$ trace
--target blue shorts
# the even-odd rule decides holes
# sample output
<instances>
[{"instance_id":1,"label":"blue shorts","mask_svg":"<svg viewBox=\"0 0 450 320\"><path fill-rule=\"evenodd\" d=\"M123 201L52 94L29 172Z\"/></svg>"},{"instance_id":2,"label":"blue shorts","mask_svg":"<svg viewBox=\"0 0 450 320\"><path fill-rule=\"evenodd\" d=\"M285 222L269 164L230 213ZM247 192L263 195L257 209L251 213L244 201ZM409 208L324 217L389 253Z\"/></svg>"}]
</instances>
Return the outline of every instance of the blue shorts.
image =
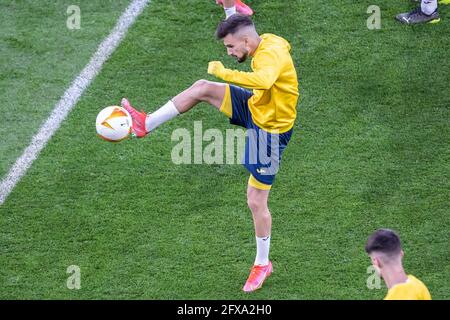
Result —
<instances>
[{"instance_id":1,"label":"blue shorts","mask_svg":"<svg viewBox=\"0 0 450 320\"><path fill-rule=\"evenodd\" d=\"M259 127L253 122L252 115L248 106L248 100L254 94L250 91L233 85L227 85L226 92L220 110L230 118L230 123L247 129L245 148L245 155L242 163L251 174L249 184L259 189L266 190L270 189L280 165L282 153L290 140L293 129L280 134L267 132Z\"/></svg>"}]
</instances>

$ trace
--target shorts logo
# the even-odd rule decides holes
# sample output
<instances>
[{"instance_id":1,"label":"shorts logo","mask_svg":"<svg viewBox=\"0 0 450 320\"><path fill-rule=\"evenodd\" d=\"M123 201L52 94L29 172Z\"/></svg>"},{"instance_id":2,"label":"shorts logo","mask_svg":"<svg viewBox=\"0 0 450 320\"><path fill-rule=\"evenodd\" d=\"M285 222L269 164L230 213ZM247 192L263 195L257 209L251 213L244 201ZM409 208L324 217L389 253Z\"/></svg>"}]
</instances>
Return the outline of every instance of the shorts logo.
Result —
<instances>
[{"instance_id":1,"label":"shorts logo","mask_svg":"<svg viewBox=\"0 0 450 320\"><path fill-rule=\"evenodd\" d=\"M290 132L283 135L276 133L270 133L258 128L247 128L246 132L243 128L227 129L225 137L222 131L216 128L212 128L204 131L203 126L201 121L194 121L194 134L192 139L191 132L186 128L178 128L172 132L171 141L179 141L176 146L172 149L171 156L174 164L242 164L251 172L261 176L274 176L278 171L282 152L290 138Z\"/></svg>"}]
</instances>

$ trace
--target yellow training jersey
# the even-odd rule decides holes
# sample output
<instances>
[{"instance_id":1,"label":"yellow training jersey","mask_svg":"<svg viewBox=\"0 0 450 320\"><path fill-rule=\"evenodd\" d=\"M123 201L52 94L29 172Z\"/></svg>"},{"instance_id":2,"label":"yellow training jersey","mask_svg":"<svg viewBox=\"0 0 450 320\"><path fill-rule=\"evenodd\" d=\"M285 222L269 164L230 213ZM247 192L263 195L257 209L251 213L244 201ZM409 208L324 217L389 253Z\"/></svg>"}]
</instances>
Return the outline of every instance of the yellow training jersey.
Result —
<instances>
[{"instance_id":1,"label":"yellow training jersey","mask_svg":"<svg viewBox=\"0 0 450 320\"><path fill-rule=\"evenodd\" d=\"M431 300L431 296L427 288L424 283L419 280L412 275L408 275L408 280L404 283L398 284L389 289L388 293L384 299L385 300Z\"/></svg>"},{"instance_id":2,"label":"yellow training jersey","mask_svg":"<svg viewBox=\"0 0 450 320\"><path fill-rule=\"evenodd\" d=\"M235 70L226 69L220 77L224 80L246 88L253 89L253 95L248 102L253 121L261 128L270 132L277 132L282 133L288 131L293 127L297 112L296 107L299 94L297 74L290 54L291 46L286 40L278 36L271 34L264 34L260 36L262 40L253 55L251 66L253 72L243 72Z\"/></svg>"}]
</instances>

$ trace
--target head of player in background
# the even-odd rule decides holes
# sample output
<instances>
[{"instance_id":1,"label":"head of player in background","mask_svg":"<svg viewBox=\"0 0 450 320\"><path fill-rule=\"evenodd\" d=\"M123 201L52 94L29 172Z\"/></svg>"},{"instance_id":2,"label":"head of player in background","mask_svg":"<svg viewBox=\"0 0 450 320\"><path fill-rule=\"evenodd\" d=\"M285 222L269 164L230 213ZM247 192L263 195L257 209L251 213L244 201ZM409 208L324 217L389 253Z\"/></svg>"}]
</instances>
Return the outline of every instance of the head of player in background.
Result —
<instances>
[{"instance_id":1,"label":"head of player in background","mask_svg":"<svg viewBox=\"0 0 450 320\"><path fill-rule=\"evenodd\" d=\"M392 230L388 229L379 229L369 237L365 247L366 252L370 256L372 264L378 273L384 278L386 271L398 268L402 268L402 260L404 253L402 249L400 239L398 234Z\"/></svg>"},{"instance_id":2,"label":"head of player in background","mask_svg":"<svg viewBox=\"0 0 450 320\"><path fill-rule=\"evenodd\" d=\"M238 14L234 14L227 19L222 21L217 27L216 34L217 39L222 40L227 50L227 54L236 58L239 63L244 62L248 56L252 56L256 50L261 40L250 17Z\"/></svg>"}]
</instances>

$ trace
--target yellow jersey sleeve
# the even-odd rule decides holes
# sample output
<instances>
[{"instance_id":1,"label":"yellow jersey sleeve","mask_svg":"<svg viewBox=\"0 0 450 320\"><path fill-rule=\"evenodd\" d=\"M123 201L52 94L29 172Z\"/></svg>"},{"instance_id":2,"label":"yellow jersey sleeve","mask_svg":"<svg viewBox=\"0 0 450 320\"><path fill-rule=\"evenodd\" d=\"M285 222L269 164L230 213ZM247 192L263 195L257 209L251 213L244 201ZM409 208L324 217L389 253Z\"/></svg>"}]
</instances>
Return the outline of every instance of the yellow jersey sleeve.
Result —
<instances>
[{"instance_id":1,"label":"yellow jersey sleeve","mask_svg":"<svg viewBox=\"0 0 450 320\"><path fill-rule=\"evenodd\" d=\"M275 51L264 50L258 53L257 58L253 62L253 72L244 72L236 70L226 69L222 72L221 77L224 81L228 82L251 89L264 90L270 89L278 78L281 70L280 69L281 64L278 63L278 59Z\"/></svg>"},{"instance_id":2,"label":"yellow jersey sleeve","mask_svg":"<svg viewBox=\"0 0 450 320\"><path fill-rule=\"evenodd\" d=\"M393 287L389 289L388 293L384 299L385 300L431 300L431 296L427 288L424 283L413 276L408 274L408 280L406 283L398 284Z\"/></svg>"}]
</instances>

